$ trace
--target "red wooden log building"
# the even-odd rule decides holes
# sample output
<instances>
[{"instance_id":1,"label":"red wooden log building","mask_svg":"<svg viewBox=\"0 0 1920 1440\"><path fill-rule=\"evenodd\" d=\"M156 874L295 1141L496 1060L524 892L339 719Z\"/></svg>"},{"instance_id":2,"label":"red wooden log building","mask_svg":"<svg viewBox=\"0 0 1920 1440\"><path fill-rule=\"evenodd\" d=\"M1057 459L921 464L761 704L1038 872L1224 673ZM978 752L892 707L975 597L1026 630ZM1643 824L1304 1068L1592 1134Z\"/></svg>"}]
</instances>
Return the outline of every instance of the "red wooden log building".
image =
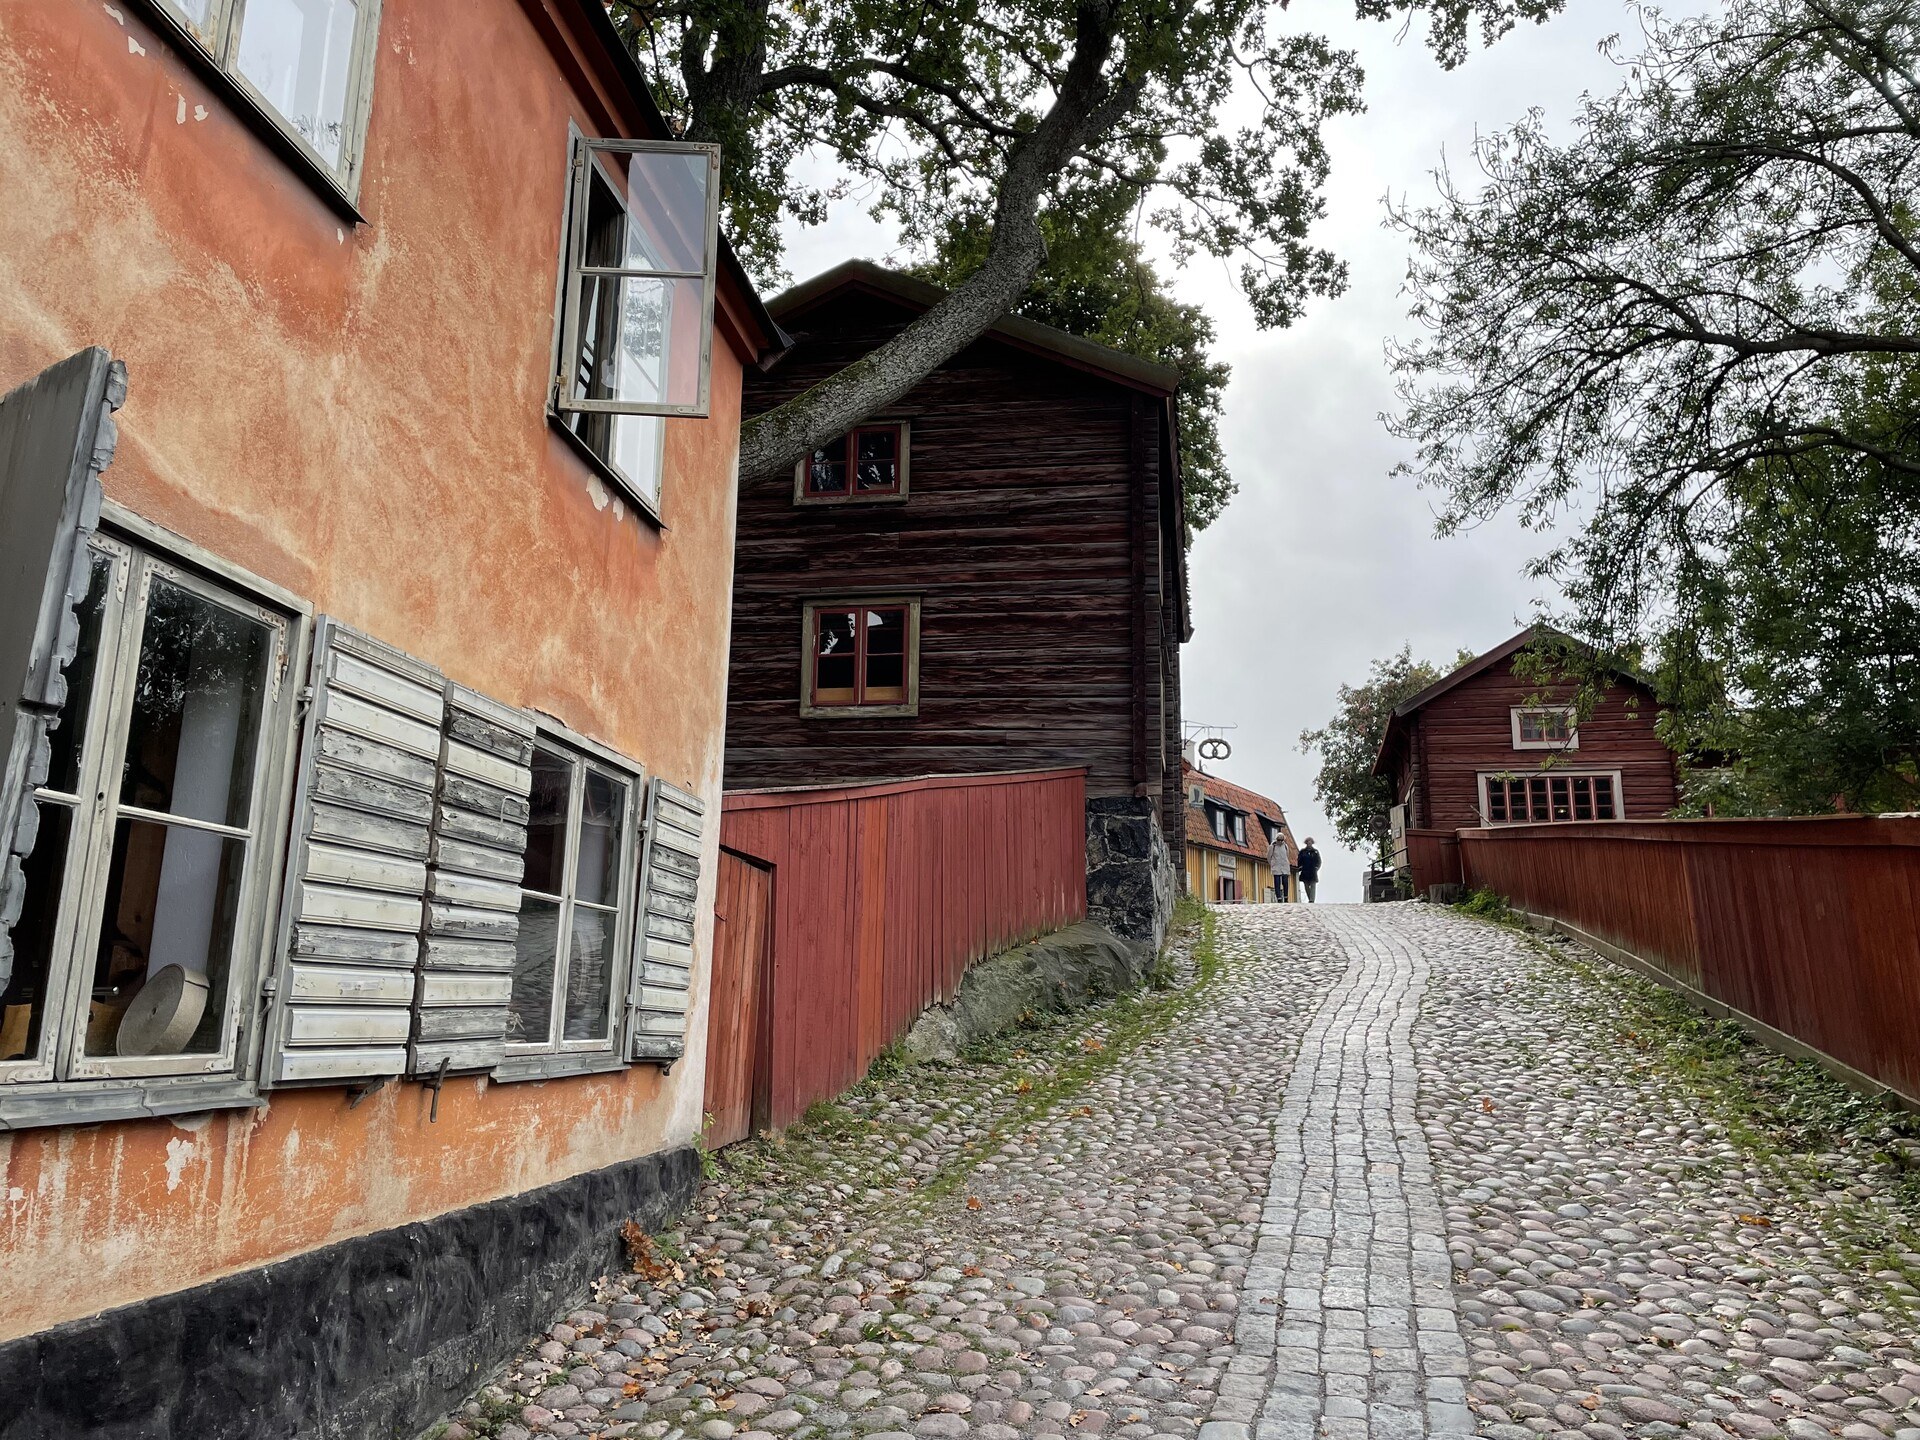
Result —
<instances>
[{"instance_id":1,"label":"red wooden log building","mask_svg":"<svg viewBox=\"0 0 1920 1440\"><path fill-rule=\"evenodd\" d=\"M1395 864L1419 894L1432 885L1461 881L1456 831L1479 826L1659 818L1677 802L1677 757L1654 731L1659 708L1649 682L1625 670L1614 670L1589 714L1575 720L1576 683L1545 681L1516 663L1535 641L1568 646L1568 637L1529 627L1396 706L1389 718L1374 773L1389 777L1394 799Z\"/></svg>"}]
</instances>

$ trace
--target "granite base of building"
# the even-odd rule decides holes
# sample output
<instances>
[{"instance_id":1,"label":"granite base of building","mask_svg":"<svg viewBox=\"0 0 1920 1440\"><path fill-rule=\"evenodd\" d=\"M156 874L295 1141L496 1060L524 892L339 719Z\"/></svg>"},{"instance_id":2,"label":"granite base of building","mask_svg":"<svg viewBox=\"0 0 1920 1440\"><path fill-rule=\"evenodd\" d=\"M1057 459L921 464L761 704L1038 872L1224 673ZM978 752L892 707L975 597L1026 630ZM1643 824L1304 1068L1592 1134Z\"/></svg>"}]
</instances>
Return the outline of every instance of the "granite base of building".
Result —
<instances>
[{"instance_id":1,"label":"granite base of building","mask_svg":"<svg viewBox=\"0 0 1920 1440\"><path fill-rule=\"evenodd\" d=\"M0 1440L410 1440L468 1393L597 1276L622 1262L617 1228L631 1218L651 1231L664 1228L691 1200L701 1174L696 1151L684 1147L587 1173L528 1192L332 1245L176 1293L119 1308L0 1345Z\"/></svg>"},{"instance_id":2,"label":"granite base of building","mask_svg":"<svg viewBox=\"0 0 1920 1440\"><path fill-rule=\"evenodd\" d=\"M1171 922L1176 893L1173 861L1160 827L1158 808L1151 799L1119 797L1087 801L1087 885L1088 917L1123 939L1158 953Z\"/></svg>"}]
</instances>

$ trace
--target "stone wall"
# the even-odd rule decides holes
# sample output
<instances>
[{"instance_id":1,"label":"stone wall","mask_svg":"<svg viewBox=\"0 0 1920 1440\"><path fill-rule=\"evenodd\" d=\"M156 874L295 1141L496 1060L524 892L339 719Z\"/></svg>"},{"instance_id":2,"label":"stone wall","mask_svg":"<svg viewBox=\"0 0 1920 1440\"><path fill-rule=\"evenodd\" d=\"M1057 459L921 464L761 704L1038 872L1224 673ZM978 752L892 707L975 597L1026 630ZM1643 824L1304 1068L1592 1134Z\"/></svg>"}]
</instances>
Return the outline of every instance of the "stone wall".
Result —
<instances>
[{"instance_id":1,"label":"stone wall","mask_svg":"<svg viewBox=\"0 0 1920 1440\"><path fill-rule=\"evenodd\" d=\"M1088 917L1123 939L1157 953L1166 938L1177 890L1171 853L1162 834L1155 801L1145 796L1089 799L1087 806L1087 883Z\"/></svg>"}]
</instances>

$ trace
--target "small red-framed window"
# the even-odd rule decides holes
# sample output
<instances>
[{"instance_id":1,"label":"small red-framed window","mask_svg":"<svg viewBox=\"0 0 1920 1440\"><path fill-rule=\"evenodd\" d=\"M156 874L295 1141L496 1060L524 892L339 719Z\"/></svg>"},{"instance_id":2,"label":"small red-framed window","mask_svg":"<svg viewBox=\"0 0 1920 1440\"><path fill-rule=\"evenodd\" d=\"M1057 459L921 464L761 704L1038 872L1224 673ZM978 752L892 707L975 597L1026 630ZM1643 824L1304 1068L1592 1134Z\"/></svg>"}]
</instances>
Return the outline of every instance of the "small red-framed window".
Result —
<instances>
[{"instance_id":1,"label":"small red-framed window","mask_svg":"<svg viewBox=\"0 0 1920 1440\"><path fill-rule=\"evenodd\" d=\"M903 705L909 702L910 629L911 609L906 604L886 603L870 605L819 606L814 613L811 705L820 708Z\"/></svg>"},{"instance_id":2,"label":"small red-framed window","mask_svg":"<svg viewBox=\"0 0 1920 1440\"><path fill-rule=\"evenodd\" d=\"M816 450L803 463L802 498L810 500L901 494L905 468L905 426L894 424L860 427Z\"/></svg>"}]
</instances>

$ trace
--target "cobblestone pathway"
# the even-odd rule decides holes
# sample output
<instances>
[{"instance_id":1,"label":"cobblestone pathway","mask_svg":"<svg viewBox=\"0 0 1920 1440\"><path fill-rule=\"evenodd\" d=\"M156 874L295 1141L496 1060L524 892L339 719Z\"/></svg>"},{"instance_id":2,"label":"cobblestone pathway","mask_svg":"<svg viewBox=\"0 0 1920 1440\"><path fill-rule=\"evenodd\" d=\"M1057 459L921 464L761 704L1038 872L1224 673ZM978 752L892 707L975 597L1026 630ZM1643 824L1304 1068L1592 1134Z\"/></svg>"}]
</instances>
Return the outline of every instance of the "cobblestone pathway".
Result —
<instances>
[{"instance_id":1,"label":"cobblestone pathway","mask_svg":"<svg viewBox=\"0 0 1920 1440\"><path fill-rule=\"evenodd\" d=\"M1268 906L1216 912L1217 956L1188 957L1173 991L1119 1001L947 1067L871 1082L775 1144L736 1147L644 1274L616 1275L494 1377L444 1434L524 1440L530 1433L674 1440L998 1440L1101 1433L1145 1440L1407 1440L1416 1436L1622 1440L1629 1436L1920 1438L1914 1238L1896 1219L1895 1176L1866 1146L1842 1146L1810 1165L1768 1149L1639 1031L1646 987L1498 927L1421 907Z\"/></svg>"}]
</instances>

